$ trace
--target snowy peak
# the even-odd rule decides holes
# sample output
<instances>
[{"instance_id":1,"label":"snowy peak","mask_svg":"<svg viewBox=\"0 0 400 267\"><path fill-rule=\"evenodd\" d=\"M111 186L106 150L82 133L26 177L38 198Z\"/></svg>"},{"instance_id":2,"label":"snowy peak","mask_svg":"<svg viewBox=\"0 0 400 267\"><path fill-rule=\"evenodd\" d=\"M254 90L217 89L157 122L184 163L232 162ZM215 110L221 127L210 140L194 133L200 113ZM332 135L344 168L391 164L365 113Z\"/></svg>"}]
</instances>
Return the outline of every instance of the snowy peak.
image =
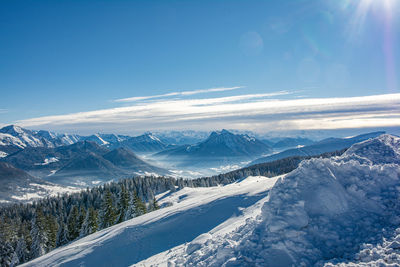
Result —
<instances>
[{"instance_id":1,"label":"snowy peak","mask_svg":"<svg viewBox=\"0 0 400 267\"><path fill-rule=\"evenodd\" d=\"M212 132L205 142L211 142L209 141L215 142L219 142L229 144L229 143L240 142L254 142L257 140L253 137L251 137L246 134L234 134L224 129L221 131L216 131Z\"/></svg>"},{"instance_id":2,"label":"snowy peak","mask_svg":"<svg viewBox=\"0 0 400 267\"><path fill-rule=\"evenodd\" d=\"M21 148L30 147L55 147L65 145L69 145L74 143L80 140L80 137L76 135L58 134L51 132L43 130L35 131L28 130L15 125L9 125L0 129L0 145L13 145ZM14 139L11 142L10 136Z\"/></svg>"},{"instance_id":3,"label":"snowy peak","mask_svg":"<svg viewBox=\"0 0 400 267\"><path fill-rule=\"evenodd\" d=\"M270 147L253 137L251 137L246 134L234 134L226 130L223 130L219 132L212 132L209 137L202 143L212 145L224 145L233 150L248 150L246 149L252 150L256 148L255 146L259 146L260 153L258 154L266 153L270 151Z\"/></svg>"},{"instance_id":4,"label":"snowy peak","mask_svg":"<svg viewBox=\"0 0 400 267\"><path fill-rule=\"evenodd\" d=\"M400 138L387 134L383 134L376 138L367 140L363 142L355 144L348 149L343 155L349 156L354 155L372 160L370 161L375 164L381 163L390 164L400 164Z\"/></svg>"},{"instance_id":5,"label":"snowy peak","mask_svg":"<svg viewBox=\"0 0 400 267\"><path fill-rule=\"evenodd\" d=\"M0 146L16 146L20 148L24 148L26 145L26 144L22 142L19 138L13 136L7 133L0 133Z\"/></svg>"},{"instance_id":6,"label":"snowy peak","mask_svg":"<svg viewBox=\"0 0 400 267\"><path fill-rule=\"evenodd\" d=\"M109 144L121 142L129 138L128 136L119 135L111 134L98 134L99 137L106 142L110 143Z\"/></svg>"},{"instance_id":7,"label":"snowy peak","mask_svg":"<svg viewBox=\"0 0 400 267\"><path fill-rule=\"evenodd\" d=\"M107 145L110 143L106 141L98 134L95 134L85 138L86 141L91 141L97 143L99 145Z\"/></svg>"},{"instance_id":8,"label":"snowy peak","mask_svg":"<svg viewBox=\"0 0 400 267\"><path fill-rule=\"evenodd\" d=\"M1 129L0 128L0 132L5 133L7 133L13 136L18 136L28 132L31 133L29 130L27 130L15 125L8 125L10 126L6 126Z\"/></svg>"},{"instance_id":9,"label":"snowy peak","mask_svg":"<svg viewBox=\"0 0 400 267\"><path fill-rule=\"evenodd\" d=\"M138 142L152 142L161 143L160 139L155 136L151 133L146 133L140 136L134 137Z\"/></svg>"},{"instance_id":10,"label":"snowy peak","mask_svg":"<svg viewBox=\"0 0 400 267\"><path fill-rule=\"evenodd\" d=\"M189 166L197 165L210 166L215 166L227 163L236 163L253 159L265 153L269 153L272 149L270 147L257 139L244 134L234 134L226 130L212 132L206 140L193 145L180 146L176 148L170 149L157 154L157 156L165 157L171 160L177 161L181 161L182 165Z\"/></svg>"},{"instance_id":11,"label":"snowy peak","mask_svg":"<svg viewBox=\"0 0 400 267\"><path fill-rule=\"evenodd\" d=\"M132 137L120 143L119 146L125 147L130 149L136 153L141 153L158 152L165 149L168 146L162 142L156 137L150 133L145 133L147 134L139 135L141 136Z\"/></svg>"},{"instance_id":12,"label":"snowy peak","mask_svg":"<svg viewBox=\"0 0 400 267\"><path fill-rule=\"evenodd\" d=\"M185 130L181 131L170 131L158 132L155 134L163 143L167 144L176 145L180 145L195 144L204 140L209 136L209 132L201 132L190 130Z\"/></svg>"},{"instance_id":13,"label":"snowy peak","mask_svg":"<svg viewBox=\"0 0 400 267\"><path fill-rule=\"evenodd\" d=\"M37 147L40 146L44 146L44 144L40 139L40 137L36 136L34 132L26 129L24 129L18 126L13 125L9 125L0 129L0 133L8 134L17 138L23 143L27 146Z\"/></svg>"}]
</instances>

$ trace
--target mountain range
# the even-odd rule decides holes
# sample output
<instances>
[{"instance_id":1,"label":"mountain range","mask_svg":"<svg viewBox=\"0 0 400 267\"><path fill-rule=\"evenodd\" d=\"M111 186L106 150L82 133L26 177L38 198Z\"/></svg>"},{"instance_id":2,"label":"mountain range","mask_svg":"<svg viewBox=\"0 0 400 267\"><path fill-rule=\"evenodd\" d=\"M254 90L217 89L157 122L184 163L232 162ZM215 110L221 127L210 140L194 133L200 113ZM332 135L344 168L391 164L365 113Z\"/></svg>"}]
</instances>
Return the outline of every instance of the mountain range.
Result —
<instances>
[{"instance_id":1,"label":"mountain range","mask_svg":"<svg viewBox=\"0 0 400 267\"><path fill-rule=\"evenodd\" d=\"M169 146L168 145L164 143L158 138L152 134L150 133L146 133L144 134L139 136L126 138L126 139L119 142L115 142L109 146L113 148L120 147L124 147L129 149L135 152L136 153L144 154L149 153L153 153L161 151L167 148Z\"/></svg>"},{"instance_id":2,"label":"mountain range","mask_svg":"<svg viewBox=\"0 0 400 267\"><path fill-rule=\"evenodd\" d=\"M331 152L337 150L341 150L349 147L356 143L364 141L369 139L374 138L385 133L386 132L374 132L346 138L328 138L312 144L310 145L289 149L282 152L271 155L257 159L251 162L248 166L261 163L270 162L276 160L294 156L313 156L328 152Z\"/></svg>"},{"instance_id":3,"label":"mountain range","mask_svg":"<svg viewBox=\"0 0 400 267\"><path fill-rule=\"evenodd\" d=\"M206 165L210 166L241 161L251 160L263 154L267 154L271 152L272 148L266 144L255 138L245 134L234 134L226 130L216 131L211 133L207 139L196 144L190 145L184 145L163 151L154 155L155 157L165 161L179 162L179 165L184 166L193 166Z\"/></svg>"},{"instance_id":4,"label":"mountain range","mask_svg":"<svg viewBox=\"0 0 400 267\"><path fill-rule=\"evenodd\" d=\"M21 150L2 159L16 167L27 172L32 175L55 183L79 186L90 186L96 183L140 174L155 174L164 175L169 173L166 170L149 164L137 157L133 152L123 148L118 148L111 150L104 146L101 146L91 141L80 141L71 145L52 148L44 147L31 147Z\"/></svg>"},{"instance_id":5,"label":"mountain range","mask_svg":"<svg viewBox=\"0 0 400 267\"><path fill-rule=\"evenodd\" d=\"M88 136L61 134L41 130L37 131L25 129L14 125L10 125L0 129L0 161L15 169L12 173L9 178L14 187L26 188L29 183L20 183L21 180L41 179L34 184L43 184L47 183L83 187L92 186L115 179L145 174L172 175L171 171L155 166L159 163L179 170L174 175L179 175L180 170L190 169L190 171L210 170L217 169L214 173L218 173L239 168L252 161L248 166L259 163L268 162L293 156L313 156L350 147L352 144L378 136L384 132L376 132L348 138L330 138L317 142L304 138L276 138L262 141L247 134L233 133L227 130L217 131L212 132L208 137L194 144L179 145L167 142L168 138L184 140L184 136L198 140L204 133L197 135L195 131L188 131L181 134L176 132L166 133L160 138L151 133L146 133L140 136L133 137L124 135L106 134L96 134ZM146 156L146 160L151 160L151 164L140 158L137 154ZM190 174L191 179L203 174ZM217 168L222 166L228 166L231 168ZM21 179L17 179L14 175L20 175ZM283 150L283 152L271 154Z\"/></svg>"}]
</instances>

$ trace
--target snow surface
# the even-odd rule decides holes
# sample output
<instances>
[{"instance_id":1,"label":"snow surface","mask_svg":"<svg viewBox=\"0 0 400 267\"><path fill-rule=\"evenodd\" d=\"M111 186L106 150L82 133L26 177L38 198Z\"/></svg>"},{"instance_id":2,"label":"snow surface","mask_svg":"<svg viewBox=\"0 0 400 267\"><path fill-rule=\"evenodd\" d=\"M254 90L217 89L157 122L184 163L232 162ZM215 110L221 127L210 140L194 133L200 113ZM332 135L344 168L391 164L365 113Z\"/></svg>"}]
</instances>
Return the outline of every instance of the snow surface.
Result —
<instances>
[{"instance_id":1,"label":"snow surface","mask_svg":"<svg viewBox=\"0 0 400 267\"><path fill-rule=\"evenodd\" d=\"M133 219L101 231L81 239L66 246L57 249L22 266L126 266L136 263L153 255L170 249L195 239L198 235L211 231L219 225L231 220L228 226L233 227L238 220L244 221L243 216L247 216L240 207L244 208L252 206L254 210L254 204L265 198L266 193L274 184L278 178L255 177L249 177L239 182L222 187L200 188L185 188L174 193L165 195L159 202L164 208ZM262 205L258 203L258 213Z\"/></svg>"},{"instance_id":2,"label":"snow surface","mask_svg":"<svg viewBox=\"0 0 400 267\"><path fill-rule=\"evenodd\" d=\"M140 266L313 266L400 266L400 242L400 139L389 135L383 135L352 146L343 156L326 159L314 159L303 161L297 169L286 175L274 178L250 177L236 183L221 187L203 188L185 188L177 192L163 196L160 203L164 208L104 230L77 241L30 262L25 266L125 266L129 265Z\"/></svg>"},{"instance_id":3,"label":"snow surface","mask_svg":"<svg viewBox=\"0 0 400 267\"><path fill-rule=\"evenodd\" d=\"M11 198L23 202L28 203L38 199L47 197L51 197L68 193L74 193L79 192L83 189L67 186L62 186L50 184L41 184L31 183L29 188L17 188L14 194Z\"/></svg>"},{"instance_id":4,"label":"snow surface","mask_svg":"<svg viewBox=\"0 0 400 267\"><path fill-rule=\"evenodd\" d=\"M393 237L390 244L385 240L382 245L364 245L364 243L376 244L382 241L386 233L390 235L400 223L400 170L398 160L399 138L387 135L383 135L377 138L355 145L341 157L326 159L312 159L304 162L295 170L278 181L269 193L269 198L263 206L261 215L255 219L251 219L238 229L218 238L209 239L201 245L196 245L196 250L190 249L190 244L163 254L154 256L139 264L143 266L295 266L325 265L324 260L329 260L335 264L357 264L370 261L372 266L377 266L372 262L378 260L390 266L394 262L398 267L400 251L396 248L398 235ZM392 246L390 251L385 248Z\"/></svg>"},{"instance_id":5,"label":"snow surface","mask_svg":"<svg viewBox=\"0 0 400 267\"><path fill-rule=\"evenodd\" d=\"M7 156L8 154L6 152L0 151L0 158L8 157Z\"/></svg>"},{"instance_id":6,"label":"snow surface","mask_svg":"<svg viewBox=\"0 0 400 267\"><path fill-rule=\"evenodd\" d=\"M50 158L46 158L45 157L44 162L40 163L35 163L35 165L40 165L42 166L47 165L51 163L57 162L60 160L56 157L52 157Z\"/></svg>"},{"instance_id":7,"label":"snow surface","mask_svg":"<svg viewBox=\"0 0 400 267\"><path fill-rule=\"evenodd\" d=\"M14 145L20 148L24 148L26 145L18 138L6 133L0 133L0 146Z\"/></svg>"}]
</instances>

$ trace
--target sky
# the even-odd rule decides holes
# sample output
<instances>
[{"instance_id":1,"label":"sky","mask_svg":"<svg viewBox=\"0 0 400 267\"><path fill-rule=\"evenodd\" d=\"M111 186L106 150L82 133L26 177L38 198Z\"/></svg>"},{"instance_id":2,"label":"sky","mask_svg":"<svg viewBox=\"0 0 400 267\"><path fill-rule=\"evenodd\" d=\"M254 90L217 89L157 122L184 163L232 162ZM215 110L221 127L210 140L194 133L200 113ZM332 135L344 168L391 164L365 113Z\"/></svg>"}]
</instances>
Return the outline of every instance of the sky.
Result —
<instances>
[{"instance_id":1,"label":"sky","mask_svg":"<svg viewBox=\"0 0 400 267\"><path fill-rule=\"evenodd\" d=\"M229 129L255 130L263 132L298 129L337 129L378 127L400 127L400 0L346 0L182 1L10 1L1 1L0 17L0 125L15 124L30 128L81 133L110 132L129 134L148 131L190 129L198 130Z\"/></svg>"}]
</instances>

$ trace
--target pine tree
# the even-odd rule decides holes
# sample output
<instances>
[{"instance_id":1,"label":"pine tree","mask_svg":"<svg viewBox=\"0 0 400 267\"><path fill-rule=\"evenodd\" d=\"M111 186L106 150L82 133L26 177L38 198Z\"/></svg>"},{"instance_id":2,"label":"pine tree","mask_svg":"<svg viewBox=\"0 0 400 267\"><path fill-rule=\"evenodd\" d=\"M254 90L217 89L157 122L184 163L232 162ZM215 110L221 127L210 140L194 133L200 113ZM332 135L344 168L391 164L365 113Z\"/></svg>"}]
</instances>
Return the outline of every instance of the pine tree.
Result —
<instances>
[{"instance_id":1,"label":"pine tree","mask_svg":"<svg viewBox=\"0 0 400 267\"><path fill-rule=\"evenodd\" d=\"M83 222L80 234L81 237L91 234L97 231L98 227L98 219L97 212L92 208L94 207L90 207L87 212L86 215L84 222Z\"/></svg>"},{"instance_id":2,"label":"pine tree","mask_svg":"<svg viewBox=\"0 0 400 267\"><path fill-rule=\"evenodd\" d=\"M60 246L67 244L69 241L68 236L68 232L67 225L61 220L60 224L59 222L59 227L57 233L57 242L56 240L57 247Z\"/></svg>"},{"instance_id":3,"label":"pine tree","mask_svg":"<svg viewBox=\"0 0 400 267\"><path fill-rule=\"evenodd\" d=\"M126 214L128 211L130 199L129 194L126 189L124 185L122 183L121 188L119 195L118 212L119 213L118 216L117 223L120 223L126 220Z\"/></svg>"},{"instance_id":4,"label":"pine tree","mask_svg":"<svg viewBox=\"0 0 400 267\"><path fill-rule=\"evenodd\" d=\"M78 231L80 231L84 222L84 221L86 217L86 211L83 206L81 206L79 216L77 225Z\"/></svg>"},{"instance_id":5,"label":"pine tree","mask_svg":"<svg viewBox=\"0 0 400 267\"><path fill-rule=\"evenodd\" d=\"M135 211L134 198L134 194L131 193L130 195L130 199L129 203L128 208L125 214L125 220L127 220L131 219L135 217Z\"/></svg>"},{"instance_id":6,"label":"pine tree","mask_svg":"<svg viewBox=\"0 0 400 267\"><path fill-rule=\"evenodd\" d=\"M135 216L139 216L145 214L147 211L145 203L141 200L136 192L134 193L133 202L134 210L135 212Z\"/></svg>"},{"instance_id":7,"label":"pine tree","mask_svg":"<svg viewBox=\"0 0 400 267\"><path fill-rule=\"evenodd\" d=\"M18 241L15 250L15 257L17 257L18 261L17 263L17 261L13 259L14 264L17 265L23 263L27 260L27 256L28 252L27 247L25 240L26 239L22 236Z\"/></svg>"},{"instance_id":8,"label":"pine tree","mask_svg":"<svg viewBox=\"0 0 400 267\"><path fill-rule=\"evenodd\" d=\"M13 248L10 243L0 238L0 266L10 266L13 260L14 252Z\"/></svg>"},{"instance_id":9,"label":"pine tree","mask_svg":"<svg viewBox=\"0 0 400 267\"><path fill-rule=\"evenodd\" d=\"M49 214L46 218L47 223L46 224L46 230L48 238L48 241L46 246L48 251L52 250L52 249L56 248L57 242L58 225L54 216L50 215Z\"/></svg>"},{"instance_id":10,"label":"pine tree","mask_svg":"<svg viewBox=\"0 0 400 267\"><path fill-rule=\"evenodd\" d=\"M102 228L106 228L115 224L116 218L116 212L113 203L111 192L107 189L103 200L102 209L102 213L101 224Z\"/></svg>"},{"instance_id":11,"label":"pine tree","mask_svg":"<svg viewBox=\"0 0 400 267\"><path fill-rule=\"evenodd\" d=\"M154 211L159 209L160 208L158 203L155 197L154 197L152 202L151 203L151 211Z\"/></svg>"},{"instance_id":12,"label":"pine tree","mask_svg":"<svg viewBox=\"0 0 400 267\"><path fill-rule=\"evenodd\" d=\"M88 225L88 234L91 234L97 231L98 229L98 212L91 207L89 210Z\"/></svg>"},{"instance_id":13,"label":"pine tree","mask_svg":"<svg viewBox=\"0 0 400 267\"><path fill-rule=\"evenodd\" d=\"M79 213L77 206L74 205L72 208L68 217L67 223L68 235L68 240L72 241L72 240L76 239L79 235L78 221Z\"/></svg>"},{"instance_id":14,"label":"pine tree","mask_svg":"<svg viewBox=\"0 0 400 267\"><path fill-rule=\"evenodd\" d=\"M31 233L32 242L31 249L31 254L32 258L40 257L46 253L47 234L44 228L44 217L43 213L41 209L38 209L34 217L32 222Z\"/></svg>"},{"instance_id":15,"label":"pine tree","mask_svg":"<svg viewBox=\"0 0 400 267\"><path fill-rule=\"evenodd\" d=\"M10 267L14 267L20 264L20 259L19 261L18 255L15 251L13 255L13 256L9 265Z\"/></svg>"}]
</instances>

